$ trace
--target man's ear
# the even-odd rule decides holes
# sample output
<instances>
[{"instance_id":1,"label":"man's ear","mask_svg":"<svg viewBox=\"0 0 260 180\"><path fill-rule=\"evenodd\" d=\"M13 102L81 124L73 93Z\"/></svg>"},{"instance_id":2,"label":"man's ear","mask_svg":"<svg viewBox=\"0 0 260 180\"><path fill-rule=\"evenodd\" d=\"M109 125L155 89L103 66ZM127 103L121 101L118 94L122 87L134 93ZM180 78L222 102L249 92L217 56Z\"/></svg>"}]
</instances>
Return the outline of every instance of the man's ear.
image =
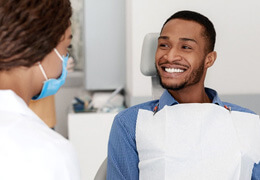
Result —
<instances>
[{"instance_id":1,"label":"man's ear","mask_svg":"<svg viewBox=\"0 0 260 180\"><path fill-rule=\"evenodd\" d=\"M211 51L213 52L208 53L205 60L205 67L207 68L211 67L214 63L217 57L217 52L215 51Z\"/></svg>"}]
</instances>

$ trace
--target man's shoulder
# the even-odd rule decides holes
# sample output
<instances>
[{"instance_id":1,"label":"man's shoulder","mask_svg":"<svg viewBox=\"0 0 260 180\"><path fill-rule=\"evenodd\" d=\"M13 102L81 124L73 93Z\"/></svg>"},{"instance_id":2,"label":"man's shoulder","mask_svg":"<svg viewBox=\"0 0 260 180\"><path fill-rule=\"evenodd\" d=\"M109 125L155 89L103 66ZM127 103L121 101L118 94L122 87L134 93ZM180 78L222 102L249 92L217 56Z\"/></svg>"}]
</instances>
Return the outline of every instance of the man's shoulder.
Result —
<instances>
[{"instance_id":1,"label":"man's shoulder","mask_svg":"<svg viewBox=\"0 0 260 180\"><path fill-rule=\"evenodd\" d=\"M154 107L158 104L159 100L152 100L154 101L150 101L136 105L130 107L120 112L116 115L115 120L120 120L118 121L125 122L123 121L129 122L136 121L137 116L140 109L151 111L153 111Z\"/></svg>"},{"instance_id":2,"label":"man's shoulder","mask_svg":"<svg viewBox=\"0 0 260 180\"><path fill-rule=\"evenodd\" d=\"M257 114L255 112L249 109L235 104L227 102L223 102L224 105L231 109L231 111L236 111L248 113L253 114Z\"/></svg>"},{"instance_id":3,"label":"man's shoulder","mask_svg":"<svg viewBox=\"0 0 260 180\"><path fill-rule=\"evenodd\" d=\"M111 134L116 134L117 137L118 135L119 132L123 137L122 133L125 132L133 139L135 139L135 136L136 124L139 110L143 109L144 110L153 111L154 107L158 104L158 100L153 100L155 101L151 101L136 105L135 105L124 110L118 113L114 119L110 134L111 137Z\"/></svg>"},{"instance_id":4,"label":"man's shoulder","mask_svg":"<svg viewBox=\"0 0 260 180\"><path fill-rule=\"evenodd\" d=\"M136 105L130 107L120 112L118 115L120 117L131 114L135 113L139 113L137 112L141 109L151 111L153 111L154 107L158 104L158 100L152 100L154 101L150 101L146 102Z\"/></svg>"}]
</instances>

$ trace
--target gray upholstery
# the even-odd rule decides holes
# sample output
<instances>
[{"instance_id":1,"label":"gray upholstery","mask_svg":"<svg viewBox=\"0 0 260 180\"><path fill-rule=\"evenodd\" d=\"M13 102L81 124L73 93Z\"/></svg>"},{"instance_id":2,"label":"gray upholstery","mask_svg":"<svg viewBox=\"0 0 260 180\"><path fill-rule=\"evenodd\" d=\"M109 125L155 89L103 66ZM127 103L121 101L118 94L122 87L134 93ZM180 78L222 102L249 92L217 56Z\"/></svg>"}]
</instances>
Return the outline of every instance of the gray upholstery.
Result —
<instances>
[{"instance_id":1,"label":"gray upholstery","mask_svg":"<svg viewBox=\"0 0 260 180\"><path fill-rule=\"evenodd\" d=\"M147 76L151 76L152 84L152 97L153 99L157 99L160 97L164 90L161 86L160 83L155 66L155 54L157 49L159 33L148 33L145 37L143 42L141 58L141 64L140 68L143 75Z\"/></svg>"},{"instance_id":2,"label":"gray upholstery","mask_svg":"<svg viewBox=\"0 0 260 180\"><path fill-rule=\"evenodd\" d=\"M149 33L145 36L142 47L141 62L141 66L140 66L142 74L146 76L155 76L157 73L155 66L155 55L157 47L158 37L159 37L159 33Z\"/></svg>"},{"instance_id":3,"label":"gray upholstery","mask_svg":"<svg viewBox=\"0 0 260 180\"><path fill-rule=\"evenodd\" d=\"M94 179L95 180L106 180L107 166L107 157L103 162L98 170Z\"/></svg>"}]
</instances>

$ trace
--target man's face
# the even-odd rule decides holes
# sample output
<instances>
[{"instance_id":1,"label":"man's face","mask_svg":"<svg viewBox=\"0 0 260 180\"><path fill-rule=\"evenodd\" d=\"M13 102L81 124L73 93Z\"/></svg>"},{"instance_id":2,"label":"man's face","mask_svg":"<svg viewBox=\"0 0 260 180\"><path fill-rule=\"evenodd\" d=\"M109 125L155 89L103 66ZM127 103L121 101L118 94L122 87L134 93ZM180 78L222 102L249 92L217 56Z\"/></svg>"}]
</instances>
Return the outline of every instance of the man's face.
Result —
<instances>
[{"instance_id":1,"label":"man's face","mask_svg":"<svg viewBox=\"0 0 260 180\"><path fill-rule=\"evenodd\" d=\"M205 36L204 38L202 34L203 32L203 26L197 23L196 22L178 19L173 19L167 23L164 27L158 40L158 46L155 59L156 59L156 66L158 73L160 77L161 83L164 88L172 90L179 90L189 86L195 85L199 83L203 83L205 76L205 70L204 65L206 56L205 52L206 42Z\"/></svg>"}]
</instances>

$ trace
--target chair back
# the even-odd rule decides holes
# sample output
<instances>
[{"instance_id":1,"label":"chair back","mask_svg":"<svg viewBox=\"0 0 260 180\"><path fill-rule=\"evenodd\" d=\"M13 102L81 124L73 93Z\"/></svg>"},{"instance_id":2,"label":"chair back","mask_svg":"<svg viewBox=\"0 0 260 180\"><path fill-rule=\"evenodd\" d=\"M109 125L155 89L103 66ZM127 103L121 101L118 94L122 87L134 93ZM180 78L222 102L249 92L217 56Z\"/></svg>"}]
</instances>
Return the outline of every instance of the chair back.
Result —
<instances>
[{"instance_id":1,"label":"chair back","mask_svg":"<svg viewBox=\"0 0 260 180\"><path fill-rule=\"evenodd\" d=\"M147 76L151 76L152 86L152 98L155 99L159 99L164 90L161 86L160 83L155 64L155 54L157 49L159 33L148 33L144 38L143 45L142 45L141 64L140 68L143 75Z\"/></svg>"}]
</instances>

